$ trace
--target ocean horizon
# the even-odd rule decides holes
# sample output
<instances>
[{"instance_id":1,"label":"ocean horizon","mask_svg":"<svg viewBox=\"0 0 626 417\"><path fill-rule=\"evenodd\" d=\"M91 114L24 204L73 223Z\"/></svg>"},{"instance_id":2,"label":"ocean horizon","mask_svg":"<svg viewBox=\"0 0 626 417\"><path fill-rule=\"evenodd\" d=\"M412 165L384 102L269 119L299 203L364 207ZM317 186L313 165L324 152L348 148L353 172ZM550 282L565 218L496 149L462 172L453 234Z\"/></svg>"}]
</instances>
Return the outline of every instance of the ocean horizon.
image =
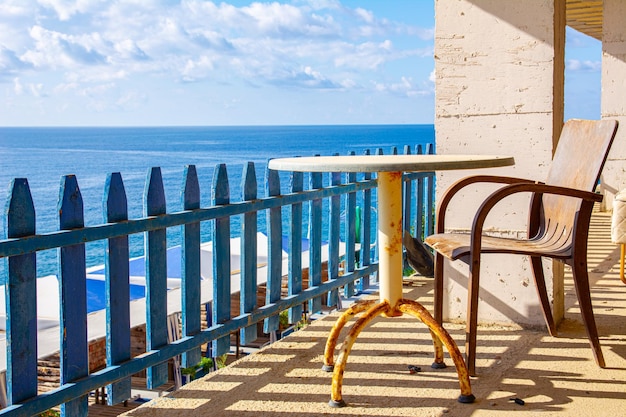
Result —
<instances>
[{"instance_id":1,"label":"ocean horizon","mask_svg":"<svg viewBox=\"0 0 626 417\"><path fill-rule=\"evenodd\" d=\"M362 154L367 150L373 153L380 148L386 154L390 154L394 146L400 154L404 152L404 146L409 145L413 154L417 145L434 144L434 125L304 125L282 126L208 126L122 127L0 127L0 187L4 188L1 204L6 207L9 184L15 178L27 178L36 210L36 233L41 234L58 230L57 204L62 175L76 175L83 199L86 227L104 223L103 212L103 193L108 173L120 172L126 189L130 219L143 217L143 192L148 170L156 166L161 167L168 213L181 210L180 195L185 165L196 165L201 189L201 207L211 206L211 181L216 165L223 163L227 166L232 201L240 201L240 183L244 166L249 162L255 163L260 197L265 195L264 180L267 161L272 158L297 156ZM56 273L56 250L38 253L38 276ZM104 259L104 242L87 244L87 267L103 264ZM143 236L131 236L131 257L141 256L143 252ZM6 239L5 214L4 209L0 224ZM168 246L179 244L176 238L168 236ZM4 265L0 265L0 281L4 281ZM207 228L203 228L203 242L206 238Z\"/></svg>"}]
</instances>

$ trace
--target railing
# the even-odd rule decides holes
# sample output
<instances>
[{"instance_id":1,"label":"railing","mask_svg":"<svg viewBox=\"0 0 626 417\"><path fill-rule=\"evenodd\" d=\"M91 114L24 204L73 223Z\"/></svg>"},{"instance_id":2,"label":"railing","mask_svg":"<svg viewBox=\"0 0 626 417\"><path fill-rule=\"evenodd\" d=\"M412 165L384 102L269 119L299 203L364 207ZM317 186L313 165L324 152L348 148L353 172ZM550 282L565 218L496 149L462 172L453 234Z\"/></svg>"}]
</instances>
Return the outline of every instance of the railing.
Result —
<instances>
[{"instance_id":1,"label":"railing","mask_svg":"<svg viewBox=\"0 0 626 417\"><path fill-rule=\"evenodd\" d=\"M6 258L6 380L8 405L0 414L11 416L35 415L60 404L65 416L87 416L87 394L106 385L108 402L113 405L131 397L130 376L147 369L147 388L158 387L168 380L167 360L181 354L183 366L192 366L201 360L200 346L210 341L212 357L220 356L230 350L230 333L239 332L243 345L257 337L256 323L264 321L263 333L271 333L278 329L278 313L288 309L290 323L300 322L305 302L309 313L320 312L322 305L337 306L341 287L348 296L369 287L369 277L377 271L375 252L375 213L368 207L374 207L376 180L369 174L330 174L327 179L320 173L288 173L288 192L281 192L281 179L276 171L266 170L266 197L258 198L255 166L251 162L244 168L241 201L232 202L225 164L217 165L213 179L211 208L200 207L200 188L194 165L186 167L182 194L183 211L167 214L160 168L151 168L147 179L143 204L145 218L128 219L126 194L120 173L112 173L107 178L103 202L106 224L84 227L82 197L75 176L65 176L62 182L58 209L60 231L36 235L34 208L27 179L15 179L10 188L6 209L7 239L0 241L0 258ZM58 278L60 297L59 351L61 374L59 388L38 395L36 252L56 248L59 256ZM106 368L90 373L87 330L85 242L106 241ZM144 234L146 275L146 353L131 358L129 282L129 235ZM422 236L424 229L432 233L434 177L432 173L405 174L405 229ZM182 339L167 341L167 229L180 227L182 245L180 301L182 322ZM213 246L212 297L209 327L201 331L201 287L208 284L201 280L201 248L200 227L205 221L212 224L211 239ZM231 318L231 285L230 244L232 219L238 216L241 240L240 315ZM265 306L257 306L257 232L260 228L267 234L268 254ZM287 272L282 270L282 235L288 235L289 256ZM302 244L303 230L309 234L309 265L302 265ZM323 233L327 234L328 254L327 266L322 261ZM308 268L309 286L303 290L302 271ZM280 296L284 276L287 281L288 295ZM340 254L340 236L344 236L345 254ZM322 281L322 267L327 268L328 280ZM366 208L357 220L357 206ZM264 212L266 221L260 223L258 214ZM411 147L405 147L404 153L411 153Z\"/></svg>"}]
</instances>

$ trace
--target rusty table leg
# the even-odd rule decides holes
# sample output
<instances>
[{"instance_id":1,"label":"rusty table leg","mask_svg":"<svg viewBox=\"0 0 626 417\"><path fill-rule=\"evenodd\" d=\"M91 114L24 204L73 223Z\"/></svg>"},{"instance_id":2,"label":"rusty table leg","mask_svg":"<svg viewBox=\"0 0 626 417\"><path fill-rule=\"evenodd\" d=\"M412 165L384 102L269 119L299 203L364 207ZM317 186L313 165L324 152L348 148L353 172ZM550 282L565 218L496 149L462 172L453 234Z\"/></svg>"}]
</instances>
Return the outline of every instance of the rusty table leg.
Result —
<instances>
[{"instance_id":1,"label":"rusty table leg","mask_svg":"<svg viewBox=\"0 0 626 417\"><path fill-rule=\"evenodd\" d=\"M361 301L354 304L349 308L338 318L330 332L325 348L323 371L332 372L334 367L334 352L340 332L350 319L361 312L365 311L378 302L378 300L370 300L366 301Z\"/></svg>"},{"instance_id":2,"label":"rusty table leg","mask_svg":"<svg viewBox=\"0 0 626 417\"><path fill-rule=\"evenodd\" d=\"M329 405L333 407L343 407L347 405L342 397L342 382L346 364L352 347L361 331L378 315L385 315L391 317L404 313L410 314L422 321L429 329L432 337L435 350L435 359L434 368L446 367L443 363L443 349L441 345L445 345L456 366L461 392L458 401L462 403L473 403L475 398L471 391L469 376L466 365L456 344L445 329L438 323L422 305L412 300L400 299L394 308L390 307L387 301L376 303L370 302L347 311L343 314L334 326L326 346L325 357L325 364L323 369L327 370L333 369L332 387ZM355 322L342 344L336 365L332 367L333 352L339 332L345 325L349 318L365 310L368 306L367 312ZM330 368L326 367L330 363ZM331 336L333 340L331 345Z\"/></svg>"}]
</instances>

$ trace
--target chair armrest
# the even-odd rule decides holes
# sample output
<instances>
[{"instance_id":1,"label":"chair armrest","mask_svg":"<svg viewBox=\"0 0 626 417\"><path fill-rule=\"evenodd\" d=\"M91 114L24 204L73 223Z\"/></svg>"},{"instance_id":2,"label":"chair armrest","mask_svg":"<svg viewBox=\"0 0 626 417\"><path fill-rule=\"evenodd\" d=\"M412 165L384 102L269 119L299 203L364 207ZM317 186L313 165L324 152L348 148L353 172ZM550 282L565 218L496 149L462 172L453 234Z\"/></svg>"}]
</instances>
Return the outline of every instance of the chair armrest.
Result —
<instances>
[{"instance_id":1,"label":"chair armrest","mask_svg":"<svg viewBox=\"0 0 626 417\"><path fill-rule=\"evenodd\" d=\"M603 195L587 191L565 187L556 186L537 183L516 183L505 186L493 192L481 205L474 218L471 231L471 248L480 248L484 223L488 214L495 205L507 196L523 192L529 192L538 195L549 194L581 199L591 204L602 201Z\"/></svg>"},{"instance_id":2,"label":"chair armrest","mask_svg":"<svg viewBox=\"0 0 626 417\"><path fill-rule=\"evenodd\" d=\"M437 209L437 213L436 217L437 221L436 229L436 233L443 233L445 230L445 215L449 204L453 197L462 189L472 184L479 183L492 183L505 184L528 183L534 184L535 181L527 179L511 177L486 175L477 175L475 176L465 177L452 184L445 192L439 202Z\"/></svg>"}]
</instances>

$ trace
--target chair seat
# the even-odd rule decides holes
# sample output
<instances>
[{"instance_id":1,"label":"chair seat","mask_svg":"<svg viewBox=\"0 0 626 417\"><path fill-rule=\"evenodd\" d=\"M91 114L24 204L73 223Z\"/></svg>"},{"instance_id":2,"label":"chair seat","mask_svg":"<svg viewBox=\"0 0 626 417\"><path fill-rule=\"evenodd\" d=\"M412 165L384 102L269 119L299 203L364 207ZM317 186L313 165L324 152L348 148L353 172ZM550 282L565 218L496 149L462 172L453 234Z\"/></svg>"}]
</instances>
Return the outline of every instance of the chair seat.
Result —
<instances>
[{"instance_id":1,"label":"chair seat","mask_svg":"<svg viewBox=\"0 0 626 417\"><path fill-rule=\"evenodd\" d=\"M570 244L563 245L561 241L549 241L546 239L528 240L494 237L483 235L480 253L507 253L538 256L546 256L559 259L566 259L570 254ZM426 238L424 242L442 255L452 260L456 260L470 255L470 234L466 233L442 233L440 234L434 234Z\"/></svg>"}]
</instances>

